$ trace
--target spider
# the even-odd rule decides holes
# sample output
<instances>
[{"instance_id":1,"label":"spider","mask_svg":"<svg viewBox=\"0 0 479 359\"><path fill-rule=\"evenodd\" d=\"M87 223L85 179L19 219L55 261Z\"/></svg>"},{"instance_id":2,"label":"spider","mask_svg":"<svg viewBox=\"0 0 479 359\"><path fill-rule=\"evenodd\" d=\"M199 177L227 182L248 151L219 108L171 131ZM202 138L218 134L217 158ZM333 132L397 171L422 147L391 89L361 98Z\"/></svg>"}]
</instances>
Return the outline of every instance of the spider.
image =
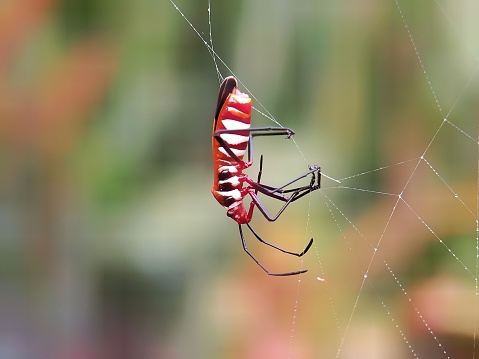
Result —
<instances>
[{"instance_id":1,"label":"spider","mask_svg":"<svg viewBox=\"0 0 479 359\"><path fill-rule=\"evenodd\" d=\"M289 138L295 134L291 128L277 127L250 127L251 119L252 101L250 97L238 90L236 77L225 77L220 87L212 132L212 144L214 171L214 183L212 189L213 195L222 206L227 209L227 215L238 223L243 249L269 276L284 276L297 275L308 271L303 270L276 273L268 271L248 250L243 233L242 225L246 225L253 234L260 242L287 254L301 257L308 251L313 242L313 237L301 253L286 250L264 240L249 224L252 218L255 206L268 221L275 221L291 203L320 188L321 171L319 166L310 166L308 171L280 187L273 187L261 183L263 156L261 155L258 176L256 182L242 171L252 165L252 138L260 136L285 136ZM271 216L258 197L258 192L285 203L275 216ZM309 185L293 188L286 187L310 175L311 179ZM247 211L244 205L243 199L248 196L252 199ZM243 158L248 148L248 159L245 163Z\"/></svg>"}]
</instances>

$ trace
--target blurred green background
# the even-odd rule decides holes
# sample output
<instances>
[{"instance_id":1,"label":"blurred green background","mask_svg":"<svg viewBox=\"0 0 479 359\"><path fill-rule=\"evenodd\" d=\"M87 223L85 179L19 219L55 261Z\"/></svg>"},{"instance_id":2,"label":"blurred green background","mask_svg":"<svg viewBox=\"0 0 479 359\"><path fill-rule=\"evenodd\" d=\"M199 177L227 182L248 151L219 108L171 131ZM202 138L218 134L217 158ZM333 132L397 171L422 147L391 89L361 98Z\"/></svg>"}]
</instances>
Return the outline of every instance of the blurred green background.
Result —
<instances>
[{"instance_id":1,"label":"blurred green background","mask_svg":"<svg viewBox=\"0 0 479 359\"><path fill-rule=\"evenodd\" d=\"M268 223L257 213L252 225L266 239L291 250L300 250L311 236L315 244L302 261L263 247L248 233L249 247L272 272L309 268L299 282L297 277L273 278L266 276L242 250L236 226L212 197L211 128L219 85L215 65L203 42L168 0L2 0L0 8L0 358L277 358L473 358L478 314L476 244L478 148L478 4L465 1L363 1L211 0L211 23L215 51L255 97L255 106L296 131L295 142L271 138L255 141L255 159L265 155L264 183L281 184L306 170L308 164L319 164L327 175L343 180L341 184L323 178L323 189L294 204L277 223ZM209 38L208 3L204 0L176 0L176 4L204 38ZM258 127L274 124L256 111L252 120ZM223 77L231 73L219 62ZM265 201L273 213L277 204ZM254 178L257 165L249 172Z\"/></svg>"}]
</instances>

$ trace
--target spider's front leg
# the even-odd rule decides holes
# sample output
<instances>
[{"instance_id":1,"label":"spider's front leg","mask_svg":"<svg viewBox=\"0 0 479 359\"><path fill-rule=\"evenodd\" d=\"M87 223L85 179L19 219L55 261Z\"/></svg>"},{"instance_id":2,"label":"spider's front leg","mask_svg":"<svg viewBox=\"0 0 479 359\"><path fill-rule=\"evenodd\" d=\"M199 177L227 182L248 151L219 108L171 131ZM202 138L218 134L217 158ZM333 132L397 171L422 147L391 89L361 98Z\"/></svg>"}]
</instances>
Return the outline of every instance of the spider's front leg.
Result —
<instances>
[{"instance_id":1,"label":"spider's front leg","mask_svg":"<svg viewBox=\"0 0 479 359\"><path fill-rule=\"evenodd\" d=\"M294 134L293 130L289 128L279 127L255 127L257 128L235 129L221 129L217 130L212 134L215 139L231 158L238 163L239 168L243 169L247 168L251 166L253 162L252 157L253 146L252 145L252 138L260 136L276 136L281 135L286 136L287 139L291 138ZM248 152L248 161L246 162L239 158L234 152L230 145L226 140L221 137L221 135L244 135L245 133L249 133L248 146L247 144Z\"/></svg>"}]
</instances>

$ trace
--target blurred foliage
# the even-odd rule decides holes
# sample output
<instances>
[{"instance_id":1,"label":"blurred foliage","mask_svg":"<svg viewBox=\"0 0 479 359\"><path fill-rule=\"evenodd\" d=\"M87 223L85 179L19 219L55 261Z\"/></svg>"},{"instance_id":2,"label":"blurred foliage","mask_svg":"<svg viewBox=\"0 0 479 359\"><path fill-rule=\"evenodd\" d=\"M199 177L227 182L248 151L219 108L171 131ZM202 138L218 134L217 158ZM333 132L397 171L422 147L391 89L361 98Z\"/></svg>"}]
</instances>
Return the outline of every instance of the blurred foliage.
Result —
<instances>
[{"instance_id":1,"label":"blurred foliage","mask_svg":"<svg viewBox=\"0 0 479 359\"><path fill-rule=\"evenodd\" d=\"M438 357L446 349L448 358L473 358L473 338L478 310L475 302L477 189L477 70L479 47L477 41L476 4L447 1L399 1L401 12L394 1L335 2L263 0L211 1L212 35L221 75L235 74L255 99L255 107L296 130L295 142L266 139L255 142L255 157L265 155L264 182L282 184L313 163L320 164L325 174L344 180L340 185L323 177L323 189L294 205L273 225L256 216L252 224L263 237L291 250L313 236L316 243L302 262L258 245L249 235L250 248L271 270L310 269L302 278L268 278L242 251L237 228L211 196L211 125L218 87L215 64L201 39L168 0L111 1L75 0L8 0L0 2L0 291L0 358L274 358L365 357L369 358ZM203 38L209 40L208 1L177 0L176 4ZM253 122L262 127L273 123L255 111Z\"/></svg>"}]
</instances>

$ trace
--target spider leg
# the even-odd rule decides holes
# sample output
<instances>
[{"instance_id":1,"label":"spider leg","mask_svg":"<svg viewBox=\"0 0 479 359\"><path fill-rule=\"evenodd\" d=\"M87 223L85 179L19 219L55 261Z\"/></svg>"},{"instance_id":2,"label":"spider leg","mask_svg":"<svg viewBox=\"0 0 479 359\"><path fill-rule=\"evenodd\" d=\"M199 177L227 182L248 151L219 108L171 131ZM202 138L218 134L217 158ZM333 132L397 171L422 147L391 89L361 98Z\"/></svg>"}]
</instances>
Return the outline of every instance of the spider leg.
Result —
<instances>
[{"instance_id":1,"label":"spider leg","mask_svg":"<svg viewBox=\"0 0 479 359\"><path fill-rule=\"evenodd\" d=\"M264 127L254 127L243 129L221 129L214 131L213 136L217 136L221 134L241 134L245 132L251 133L253 137L260 136L271 136L284 135L288 138L292 137L296 133L292 129L285 127L276 127L266 126Z\"/></svg>"},{"instance_id":2,"label":"spider leg","mask_svg":"<svg viewBox=\"0 0 479 359\"><path fill-rule=\"evenodd\" d=\"M241 129L223 129L217 130L212 134L215 139L224 149L232 159L240 164L243 168L249 167L243 160L239 159L237 155L233 152L228 144L221 138L220 134L241 134L245 132L249 132L250 136L248 143L248 162L250 162L252 157L252 137L261 136L275 136L282 135L287 137L285 138L289 138L294 135L294 131L290 128L278 127L255 127L257 128Z\"/></svg>"},{"instance_id":3,"label":"spider leg","mask_svg":"<svg viewBox=\"0 0 479 359\"><path fill-rule=\"evenodd\" d=\"M285 184L281 186L277 187L269 186L250 180L246 182L263 194L276 198L277 197L271 196L276 193L280 194L301 191L308 190L309 192L316 190L320 188L321 170L319 166L310 167L308 171ZM287 189L283 189L307 176L312 175L309 186L303 186L295 188ZM262 160L260 163L260 173L262 170ZM317 184L315 184L316 180L316 171L318 176L317 179Z\"/></svg>"},{"instance_id":4,"label":"spider leg","mask_svg":"<svg viewBox=\"0 0 479 359\"><path fill-rule=\"evenodd\" d=\"M292 255L299 257L303 256L310 248L313 242L313 238L311 238L309 242L302 252L299 253L286 250L273 244L266 241L253 229L249 223L246 224L250 230L254 235L260 242L278 250L284 253Z\"/></svg>"},{"instance_id":5,"label":"spider leg","mask_svg":"<svg viewBox=\"0 0 479 359\"><path fill-rule=\"evenodd\" d=\"M290 204L299 198L304 196L310 193L309 188L301 193L300 191L296 191L289 197L281 197L275 194L270 196L279 199L286 202L284 204L274 216L270 215L268 211L259 198L256 194L255 191L251 190L248 193L252 200L248 214L248 218L251 219L254 206L256 206L258 209L268 221L272 222L276 221L279 217L285 210Z\"/></svg>"},{"instance_id":6,"label":"spider leg","mask_svg":"<svg viewBox=\"0 0 479 359\"><path fill-rule=\"evenodd\" d=\"M286 206L311 192L320 188L320 167L314 166L307 172L284 185L280 187L273 187L265 185L247 178L246 181L255 192L250 191L249 193L252 198L254 197L255 202L259 202L258 205L262 207L262 205L257 196L258 192L270 197L286 202ZM313 174L309 185L290 189L283 190L285 187L309 175ZM318 181L315 185L316 179L315 172L318 172ZM262 169L261 167L262 163L260 161L260 172L258 176L260 178ZM293 192L292 196L285 196L284 193L290 193ZM281 212L286 208L284 207Z\"/></svg>"},{"instance_id":7,"label":"spider leg","mask_svg":"<svg viewBox=\"0 0 479 359\"><path fill-rule=\"evenodd\" d=\"M250 221L253 215L254 207L255 205L268 221L276 221L286 208L291 203L315 190L320 188L320 169L316 166L312 167L309 171L285 185L281 187L273 187L261 184L261 180L263 161L263 157L261 154L257 182L255 182L248 177L245 177L245 181L249 184L250 188L245 188L245 194L249 194L252 200L249 207L247 217ZM285 202L285 203L275 216L271 216L262 203L258 196L258 192L275 199ZM304 186L287 190L283 190L284 187L292 183L309 175L310 173L312 176L309 186ZM318 170L318 184L315 185L316 180L315 173ZM293 192L289 197L284 195L287 192Z\"/></svg>"},{"instance_id":8,"label":"spider leg","mask_svg":"<svg viewBox=\"0 0 479 359\"><path fill-rule=\"evenodd\" d=\"M281 191L282 193L295 192L293 191L307 189L309 188L311 191L319 189L321 185L321 170L319 166L315 165L311 167L309 167L309 171L287 183L279 187L277 187L276 191L282 190ZM307 175L312 174L309 186L305 186L291 189L283 190L286 187L303 178L309 176ZM316 176L315 174L317 171L317 184L315 184L316 180Z\"/></svg>"},{"instance_id":9,"label":"spider leg","mask_svg":"<svg viewBox=\"0 0 479 359\"><path fill-rule=\"evenodd\" d=\"M268 271L249 251L247 247L246 242L243 234L242 227L239 223L239 230L243 248L246 253L257 263L259 267L263 269L268 275L275 276L288 276L301 274L307 272L307 270L301 270L290 272L286 272L276 273ZM300 256L307 252L307 251L311 245L312 239L303 252L299 254L291 252L286 251L278 247L272 245L266 242L259 237L252 229L248 224L248 226L250 229L261 242L269 245L286 253Z\"/></svg>"},{"instance_id":10,"label":"spider leg","mask_svg":"<svg viewBox=\"0 0 479 359\"><path fill-rule=\"evenodd\" d=\"M263 165L263 155L261 155L260 157L259 172L258 170L257 183L260 184L261 182L262 171ZM262 186L265 187L270 187L268 186Z\"/></svg>"}]
</instances>

